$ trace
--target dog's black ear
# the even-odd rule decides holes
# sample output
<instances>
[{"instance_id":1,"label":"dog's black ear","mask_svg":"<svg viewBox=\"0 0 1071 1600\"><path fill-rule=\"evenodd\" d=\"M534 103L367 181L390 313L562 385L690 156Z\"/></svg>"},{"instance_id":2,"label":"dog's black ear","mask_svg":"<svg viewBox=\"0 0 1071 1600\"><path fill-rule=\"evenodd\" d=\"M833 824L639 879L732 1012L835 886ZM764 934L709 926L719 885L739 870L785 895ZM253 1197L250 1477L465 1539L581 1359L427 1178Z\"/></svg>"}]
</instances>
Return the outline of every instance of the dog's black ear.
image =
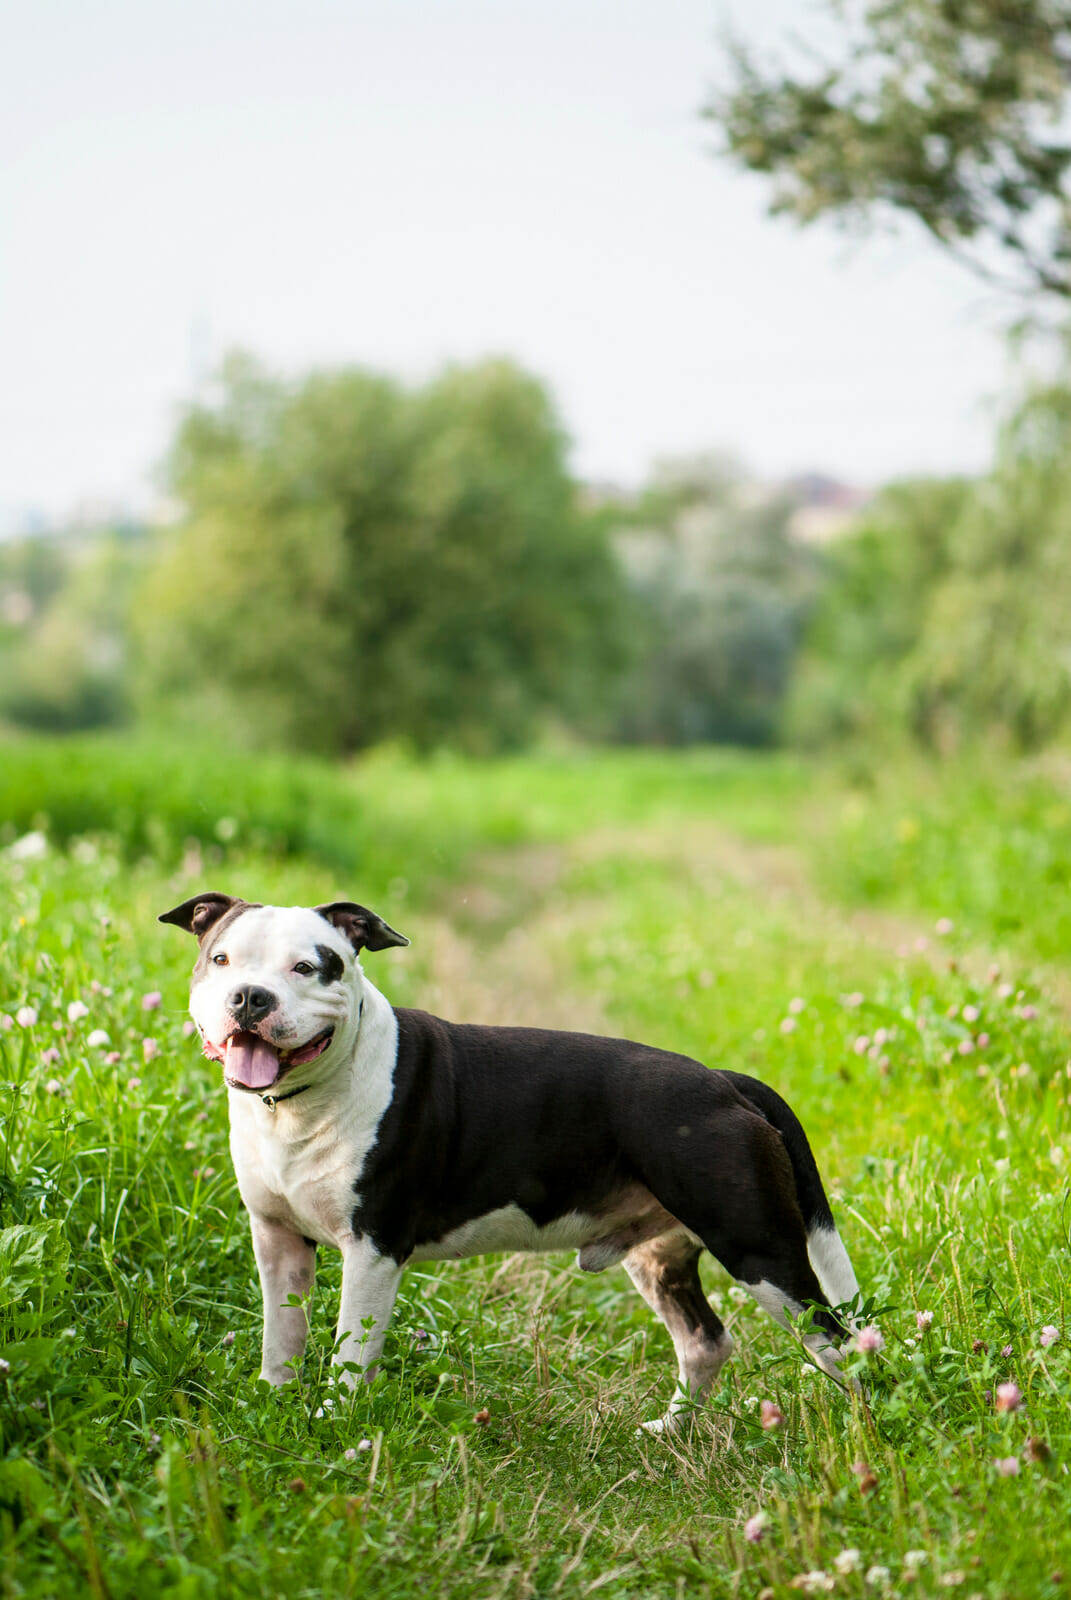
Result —
<instances>
[{"instance_id":1,"label":"dog's black ear","mask_svg":"<svg viewBox=\"0 0 1071 1600\"><path fill-rule=\"evenodd\" d=\"M315 911L346 936L356 952L364 948L376 951L393 946L407 946L410 941L387 924L378 915L364 907L350 902L337 902L315 907Z\"/></svg>"},{"instance_id":2,"label":"dog's black ear","mask_svg":"<svg viewBox=\"0 0 1071 1600\"><path fill-rule=\"evenodd\" d=\"M174 924L193 934L201 941L225 913L233 907L245 904L241 899L216 892L209 891L197 895L159 916L157 921Z\"/></svg>"}]
</instances>

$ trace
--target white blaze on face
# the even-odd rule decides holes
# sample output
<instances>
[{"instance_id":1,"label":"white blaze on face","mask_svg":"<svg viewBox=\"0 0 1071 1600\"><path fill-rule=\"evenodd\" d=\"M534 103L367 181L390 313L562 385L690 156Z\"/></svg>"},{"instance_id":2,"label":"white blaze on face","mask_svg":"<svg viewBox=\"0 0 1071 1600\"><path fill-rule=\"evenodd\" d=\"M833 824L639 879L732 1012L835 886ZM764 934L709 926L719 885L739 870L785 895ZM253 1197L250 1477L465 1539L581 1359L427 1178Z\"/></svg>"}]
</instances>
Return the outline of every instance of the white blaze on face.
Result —
<instances>
[{"instance_id":1,"label":"white blaze on face","mask_svg":"<svg viewBox=\"0 0 1071 1600\"><path fill-rule=\"evenodd\" d=\"M228 1001L235 989L252 986L265 990L276 1000L273 1007L257 1024L257 1033L283 1053L295 1051L330 1028L340 1031L356 1018L359 992L358 971L350 943L330 923L306 907L265 907L246 910L205 941L191 993L190 1010L208 1042L220 1048L236 1026ZM333 952L343 964L341 981L323 982L324 951ZM299 966L310 966L312 971L296 971Z\"/></svg>"}]
</instances>

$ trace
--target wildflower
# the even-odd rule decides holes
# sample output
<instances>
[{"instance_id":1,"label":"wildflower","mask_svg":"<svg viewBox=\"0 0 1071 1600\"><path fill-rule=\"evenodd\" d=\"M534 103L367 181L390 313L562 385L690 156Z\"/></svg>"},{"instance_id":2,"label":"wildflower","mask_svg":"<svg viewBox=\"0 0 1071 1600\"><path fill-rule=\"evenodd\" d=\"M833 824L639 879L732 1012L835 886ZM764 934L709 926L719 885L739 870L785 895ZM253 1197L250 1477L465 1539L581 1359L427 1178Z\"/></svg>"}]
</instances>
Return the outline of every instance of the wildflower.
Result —
<instances>
[{"instance_id":1,"label":"wildflower","mask_svg":"<svg viewBox=\"0 0 1071 1600\"><path fill-rule=\"evenodd\" d=\"M972 1023L978 1020L980 1013L979 1008L971 1004L967 1004L962 1007L961 1014L963 1020L968 1023Z\"/></svg>"},{"instance_id":2,"label":"wildflower","mask_svg":"<svg viewBox=\"0 0 1071 1600\"><path fill-rule=\"evenodd\" d=\"M46 1401L42 1398L39 1397L34 1399L30 1402L31 1408L42 1413L46 1408Z\"/></svg>"},{"instance_id":3,"label":"wildflower","mask_svg":"<svg viewBox=\"0 0 1071 1600\"><path fill-rule=\"evenodd\" d=\"M160 1046L157 1040L151 1037L144 1037L142 1041L142 1048L144 1060L149 1063L156 1058L160 1052Z\"/></svg>"},{"instance_id":4,"label":"wildflower","mask_svg":"<svg viewBox=\"0 0 1071 1600\"><path fill-rule=\"evenodd\" d=\"M1016 1383L1012 1382L997 1385L995 1407L998 1412L1013 1412L1019 1410L1022 1404L1022 1395Z\"/></svg>"},{"instance_id":5,"label":"wildflower","mask_svg":"<svg viewBox=\"0 0 1071 1600\"><path fill-rule=\"evenodd\" d=\"M67 1095L67 1089L62 1080L53 1078L46 1081L45 1088L47 1093L54 1096L61 1097Z\"/></svg>"},{"instance_id":6,"label":"wildflower","mask_svg":"<svg viewBox=\"0 0 1071 1600\"><path fill-rule=\"evenodd\" d=\"M798 1025L794 1017L788 1015L780 1023L780 1031L784 1034L789 1034L795 1031Z\"/></svg>"},{"instance_id":7,"label":"wildflower","mask_svg":"<svg viewBox=\"0 0 1071 1600\"><path fill-rule=\"evenodd\" d=\"M957 1046L957 1052L961 1055L965 1056L974 1052L975 1048L974 1041L968 1038L960 1040Z\"/></svg>"},{"instance_id":8,"label":"wildflower","mask_svg":"<svg viewBox=\"0 0 1071 1600\"><path fill-rule=\"evenodd\" d=\"M809 1594L832 1591L835 1586L835 1578L821 1569L817 1569L809 1572L799 1574L790 1581L789 1587L801 1590L805 1593Z\"/></svg>"},{"instance_id":9,"label":"wildflower","mask_svg":"<svg viewBox=\"0 0 1071 1600\"><path fill-rule=\"evenodd\" d=\"M874 1564L865 1572L865 1582L872 1586L885 1586L889 1582L891 1574L887 1566Z\"/></svg>"},{"instance_id":10,"label":"wildflower","mask_svg":"<svg viewBox=\"0 0 1071 1600\"><path fill-rule=\"evenodd\" d=\"M490 1423L491 1417L491 1413L489 1407L484 1407L475 1413L474 1420L479 1426L486 1426Z\"/></svg>"},{"instance_id":11,"label":"wildflower","mask_svg":"<svg viewBox=\"0 0 1071 1600\"><path fill-rule=\"evenodd\" d=\"M1013 985L1004 981L998 987L996 991L998 998L1005 1000L1010 998L1014 992Z\"/></svg>"},{"instance_id":12,"label":"wildflower","mask_svg":"<svg viewBox=\"0 0 1071 1600\"><path fill-rule=\"evenodd\" d=\"M357 1447L356 1446L358 1452L364 1452L372 1450L372 1440L365 1438L359 1441Z\"/></svg>"},{"instance_id":13,"label":"wildflower","mask_svg":"<svg viewBox=\"0 0 1071 1600\"><path fill-rule=\"evenodd\" d=\"M995 964L991 964L988 969L987 974L987 981L992 984L996 983L1001 976L1001 969L999 965Z\"/></svg>"},{"instance_id":14,"label":"wildflower","mask_svg":"<svg viewBox=\"0 0 1071 1600\"><path fill-rule=\"evenodd\" d=\"M861 1563L861 1552L856 1548L845 1548L833 1559L833 1565L839 1575L847 1575L857 1571Z\"/></svg>"},{"instance_id":15,"label":"wildflower","mask_svg":"<svg viewBox=\"0 0 1071 1600\"><path fill-rule=\"evenodd\" d=\"M147 1449L152 1450L158 1449L161 1443L161 1436L155 1432L150 1432L147 1442Z\"/></svg>"},{"instance_id":16,"label":"wildflower","mask_svg":"<svg viewBox=\"0 0 1071 1600\"><path fill-rule=\"evenodd\" d=\"M926 1332L932 1325L934 1317L934 1313L929 1310L916 1312L916 1325L919 1332L922 1333Z\"/></svg>"},{"instance_id":17,"label":"wildflower","mask_svg":"<svg viewBox=\"0 0 1071 1600\"><path fill-rule=\"evenodd\" d=\"M1059 1329L1053 1325L1045 1325L1042 1329L1040 1335L1040 1342L1041 1346L1046 1348L1052 1345L1059 1337Z\"/></svg>"},{"instance_id":18,"label":"wildflower","mask_svg":"<svg viewBox=\"0 0 1071 1600\"><path fill-rule=\"evenodd\" d=\"M9 1013L0 1013L0 1031L6 1032L11 1030L15 1025L15 1020Z\"/></svg>"},{"instance_id":19,"label":"wildflower","mask_svg":"<svg viewBox=\"0 0 1071 1600\"><path fill-rule=\"evenodd\" d=\"M874 1325L868 1325L857 1332L854 1342L854 1348L861 1353L879 1352L884 1346L884 1338L879 1329Z\"/></svg>"},{"instance_id":20,"label":"wildflower","mask_svg":"<svg viewBox=\"0 0 1071 1600\"><path fill-rule=\"evenodd\" d=\"M995 1464L999 1475L1007 1477L1019 1475L1020 1465L1018 1458L1013 1455L1006 1458L998 1458Z\"/></svg>"},{"instance_id":21,"label":"wildflower","mask_svg":"<svg viewBox=\"0 0 1071 1600\"><path fill-rule=\"evenodd\" d=\"M48 844L46 835L40 831L32 831L20 837L8 847L8 853L13 861L25 861L38 859L47 854Z\"/></svg>"},{"instance_id":22,"label":"wildflower","mask_svg":"<svg viewBox=\"0 0 1071 1600\"><path fill-rule=\"evenodd\" d=\"M791 1015L797 1015L805 1009L805 1000L800 997L794 997L789 1001L787 1009Z\"/></svg>"},{"instance_id":23,"label":"wildflower","mask_svg":"<svg viewBox=\"0 0 1071 1600\"><path fill-rule=\"evenodd\" d=\"M860 1493L865 1496L873 1492L878 1487L878 1478L866 1461L858 1459L851 1467L859 1482Z\"/></svg>"},{"instance_id":24,"label":"wildflower","mask_svg":"<svg viewBox=\"0 0 1071 1600\"><path fill-rule=\"evenodd\" d=\"M760 1406L760 1417L762 1429L769 1431L780 1427L784 1422L784 1416L777 1404L768 1399L762 1399Z\"/></svg>"},{"instance_id":25,"label":"wildflower","mask_svg":"<svg viewBox=\"0 0 1071 1600\"><path fill-rule=\"evenodd\" d=\"M110 1036L104 1029L95 1029L88 1035L87 1044L93 1048L102 1048L110 1044Z\"/></svg>"},{"instance_id":26,"label":"wildflower","mask_svg":"<svg viewBox=\"0 0 1071 1600\"><path fill-rule=\"evenodd\" d=\"M1021 1020L1028 1021L1036 1019L1037 1015L1037 1009L1031 1004L1021 1005L1018 1011L1018 1014Z\"/></svg>"},{"instance_id":27,"label":"wildflower","mask_svg":"<svg viewBox=\"0 0 1071 1600\"><path fill-rule=\"evenodd\" d=\"M941 1575L939 1582L942 1587L956 1587L962 1584L965 1580L965 1575L963 1571L954 1569Z\"/></svg>"},{"instance_id":28,"label":"wildflower","mask_svg":"<svg viewBox=\"0 0 1071 1600\"><path fill-rule=\"evenodd\" d=\"M185 1037L191 1037L196 1031L196 1024L190 1019L186 1019L182 1025L182 1032Z\"/></svg>"},{"instance_id":29,"label":"wildflower","mask_svg":"<svg viewBox=\"0 0 1071 1600\"><path fill-rule=\"evenodd\" d=\"M0 1380L5 1380L8 1376L10 1372L10 1364L6 1359L0 1358Z\"/></svg>"},{"instance_id":30,"label":"wildflower","mask_svg":"<svg viewBox=\"0 0 1071 1600\"><path fill-rule=\"evenodd\" d=\"M760 1542L763 1536L769 1520L766 1511L760 1511L745 1521L744 1532L745 1538L749 1543L756 1544Z\"/></svg>"},{"instance_id":31,"label":"wildflower","mask_svg":"<svg viewBox=\"0 0 1071 1600\"><path fill-rule=\"evenodd\" d=\"M1003 1360L1010 1360L1014 1353L1014 1348L1012 1344L1008 1343L1002 1347L1000 1353Z\"/></svg>"},{"instance_id":32,"label":"wildflower","mask_svg":"<svg viewBox=\"0 0 1071 1600\"><path fill-rule=\"evenodd\" d=\"M991 1041L989 1033L982 1031L976 1037L976 1044L979 1049L984 1049L988 1047Z\"/></svg>"},{"instance_id":33,"label":"wildflower","mask_svg":"<svg viewBox=\"0 0 1071 1600\"><path fill-rule=\"evenodd\" d=\"M952 920L946 917L939 918L935 925L935 931L938 936L945 937L951 934L954 929L954 924Z\"/></svg>"},{"instance_id":34,"label":"wildflower","mask_svg":"<svg viewBox=\"0 0 1071 1600\"><path fill-rule=\"evenodd\" d=\"M127 1080L127 1086L128 1090L135 1090L142 1086L142 1078L134 1076Z\"/></svg>"},{"instance_id":35,"label":"wildflower","mask_svg":"<svg viewBox=\"0 0 1071 1600\"><path fill-rule=\"evenodd\" d=\"M917 952L922 953L926 951L928 947L928 939L923 935L919 935L914 942L914 947Z\"/></svg>"},{"instance_id":36,"label":"wildflower","mask_svg":"<svg viewBox=\"0 0 1071 1600\"><path fill-rule=\"evenodd\" d=\"M842 997L844 1006L855 1009L862 1005L864 1000L864 995L859 991L854 991Z\"/></svg>"},{"instance_id":37,"label":"wildflower","mask_svg":"<svg viewBox=\"0 0 1071 1600\"><path fill-rule=\"evenodd\" d=\"M852 1047L855 1053L861 1056L866 1052L870 1045L870 1040L868 1036L864 1035L860 1035L855 1040Z\"/></svg>"},{"instance_id":38,"label":"wildflower","mask_svg":"<svg viewBox=\"0 0 1071 1600\"><path fill-rule=\"evenodd\" d=\"M348 1447L343 1454L343 1459L351 1462L356 1460L358 1452L355 1447Z\"/></svg>"},{"instance_id":39,"label":"wildflower","mask_svg":"<svg viewBox=\"0 0 1071 1600\"><path fill-rule=\"evenodd\" d=\"M45 1065L52 1064L61 1061L61 1053L56 1047L50 1047L42 1052L41 1059L41 1063Z\"/></svg>"},{"instance_id":40,"label":"wildflower","mask_svg":"<svg viewBox=\"0 0 1071 1600\"><path fill-rule=\"evenodd\" d=\"M121 1059L121 1053L118 1051L111 1051L104 1057L106 1065L115 1065L119 1063Z\"/></svg>"},{"instance_id":41,"label":"wildflower","mask_svg":"<svg viewBox=\"0 0 1071 1600\"><path fill-rule=\"evenodd\" d=\"M162 993L159 991L152 991L142 995L141 1005L143 1010L148 1012L159 1008L162 1002Z\"/></svg>"},{"instance_id":42,"label":"wildflower","mask_svg":"<svg viewBox=\"0 0 1071 1600\"><path fill-rule=\"evenodd\" d=\"M81 1020L89 1015L89 1008L81 1000L76 1000L67 1005L67 1020L73 1023Z\"/></svg>"},{"instance_id":43,"label":"wildflower","mask_svg":"<svg viewBox=\"0 0 1071 1600\"><path fill-rule=\"evenodd\" d=\"M232 1347L235 1341L235 1334L233 1330L229 1330L223 1335L221 1343L224 1348L228 1348Z\"/></svg>"},{"instance_id":44,"label":"wildflower","mask_svg":"<svg viewBox=\"0 0 1071 1600\"><path fill-rule=\"evenodd\" d=\"M30 1028L36 1025L38 1018L38 1012L32 1007L25 1006L16 1011L15 1020L20 1027L25 1028Z\"/></svg>"},{"instance_id":45,"label":"wildflower","mask_svg":"<svg viewBox=\"0 0 1071 1600\"><path fill-rule=\"evenodd\" d=\"M917 1573L918 1569L928 1563L928 1553L923 1550L910 1550L904 1553L903 1562L906 1572Z\"/></svg>"}]
</instances>

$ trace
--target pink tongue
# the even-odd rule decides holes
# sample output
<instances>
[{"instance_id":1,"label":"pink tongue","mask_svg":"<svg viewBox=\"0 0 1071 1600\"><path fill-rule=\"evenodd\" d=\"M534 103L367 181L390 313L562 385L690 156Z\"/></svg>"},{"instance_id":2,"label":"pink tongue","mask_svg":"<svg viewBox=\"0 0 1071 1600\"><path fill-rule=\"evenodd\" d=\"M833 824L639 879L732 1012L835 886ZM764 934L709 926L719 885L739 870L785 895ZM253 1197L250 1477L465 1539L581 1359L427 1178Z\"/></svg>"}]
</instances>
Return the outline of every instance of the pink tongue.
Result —
<instances>
[{"instance_id":1,"label":"pink tongue","mask_svg":"<svg viewBox=\"0 0 1071 1600\"><path fill-rule=\"evenodd\" d=\"M251 1089L261 1089L269 1087L276 1079L279 1073L279 1058L277 1052L265 1041L255 1034L243 1032L231 1036L227 1043L225 1061L225 1072L227 1077Z\"/></svg>"}]
</instances>

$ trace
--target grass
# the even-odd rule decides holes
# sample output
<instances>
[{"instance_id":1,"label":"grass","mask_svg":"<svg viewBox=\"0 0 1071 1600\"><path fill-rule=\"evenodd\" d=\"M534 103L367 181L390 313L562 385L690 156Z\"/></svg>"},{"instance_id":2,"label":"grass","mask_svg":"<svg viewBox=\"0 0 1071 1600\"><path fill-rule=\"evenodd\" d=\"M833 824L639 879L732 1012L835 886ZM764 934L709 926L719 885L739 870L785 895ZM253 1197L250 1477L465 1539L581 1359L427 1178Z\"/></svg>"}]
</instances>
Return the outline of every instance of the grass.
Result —
<instances>
[{"instance_id":1,"label":"grass","mask_svg":"<svg viewBox=\"0 0 1071 1600\"><path fill-rule=\"evenodd\" d=\"M578 756L416 766L387 753L346 772L249 761L226 773L216 754L86 743L5 750L1 814L15 837L44 826L52 842L0 853L0 889L10 910L0 942L0 1013L32 1007L38 1020L0 1029L0 1356L0 1590L11 1596L236 1595L743 1596L796 1593L1057 1596L1071 1579L1071 1318L1068 1314L1071 1134L1061 966L1071 952L1062 864L1071 826L1057 775L901 769L879 781L727 753ZM854 1358L868 1388L865 1406L842 1395L710 1264L707 1287L738 1341L737 1354L686 1446L634 1436L637 1422L660 1411L673 1387L670 1344L619 1270L588 1279L565 1258L500 1258L408 1272L382 1375L345 1417L316 1421L340 1273L322 1260L303 1390L268 1394L258 1384L259 1300L246 1224L235 1193L217 1076L182 1032L191 946L154 914L202 886L303 904L356 894L414 938L412 950L366 958L369 973L393 999L461 1016L594 1025L760 1075L786 1092L810 1130L864 1289L879 1307L884 1349ZM775 1400L786 1420L764 1431L760 1400ZM998 1411L996 1391L1015 1382L1022 1404Z\"/></svg>"}]
</instances>

